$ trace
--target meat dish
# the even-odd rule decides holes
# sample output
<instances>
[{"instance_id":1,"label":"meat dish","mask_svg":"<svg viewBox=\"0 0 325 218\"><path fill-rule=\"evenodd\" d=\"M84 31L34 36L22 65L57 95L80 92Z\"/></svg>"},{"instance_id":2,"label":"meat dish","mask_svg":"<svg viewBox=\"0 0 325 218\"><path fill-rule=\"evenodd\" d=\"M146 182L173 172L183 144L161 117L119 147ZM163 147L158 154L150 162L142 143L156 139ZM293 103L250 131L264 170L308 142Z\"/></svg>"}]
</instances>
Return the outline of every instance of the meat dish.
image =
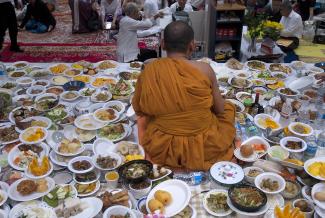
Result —
<instances>
[{"instance_id":1,"label":"meat dish","mask_svg":"<svg viewBox=\"0 0 325 218\"><path fill-rule=\"evenodd\" d=\"M13 126L2 128L0 130L0 141L5 142L9 142L15 140L19 138L19 133L15 130L15 126L11 125Z\"/></svg>"},{"instance_id":2,"label":"meat dish","mask_svg":"<svg viewBox=\"0 0 325 218\"><path fill-rule=\"evenodd\" d=\"M113 158L112 158L109 156L104 157L104 156L99 155L96 160L97 165L104 169L109 169L113 168L117 166L117 160Z\"/></svg>"},{"instance_id":3,"label":"meat dish","mask_svg":"<svg viewBox=\"0 0 325 218\"><path fill-rule=\"evenodd\" d=\"M88 161L84 160L80 161L77 161L72 164L73 168L76 170L80 170L80 171L89 169L91 166L91 165Z\"/></svg>"},{"instance_id":4,"label":"meat dish","mask_svg":"<svg viewBox=\"0 0 325 218\"><path fill-rule=\"evenodd\" d=\"M37 189L37 183L35 181L31 180L24 180L20 182L17 187L17 191L22 195L24 196L29 195L36 191Z\"/></svg>"}]
</instances>

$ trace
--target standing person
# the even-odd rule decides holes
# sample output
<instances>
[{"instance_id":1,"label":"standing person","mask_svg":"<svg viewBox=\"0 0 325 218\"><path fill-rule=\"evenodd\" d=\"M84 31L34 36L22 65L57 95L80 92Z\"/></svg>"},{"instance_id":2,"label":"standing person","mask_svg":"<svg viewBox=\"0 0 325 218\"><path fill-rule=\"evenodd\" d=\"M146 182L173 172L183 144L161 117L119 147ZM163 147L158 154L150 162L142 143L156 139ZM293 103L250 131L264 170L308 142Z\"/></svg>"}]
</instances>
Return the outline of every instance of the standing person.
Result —
<instances>
[{"instance_id":1,"label":"standing person","mask_svg":"<svg viewBox=\"0 0 325 218\"><path fill-rule=\"evenodd\" d=\"M7 28L9 31L10 40L11 42L10 51L15 52L23 52L18 45L17 40L18 31L17 22L15 11L14 7L10 0L0 0L0 49L1 51L3 44L5 35Z\"/></svg>"},{"instance_id":2,"label":"standing person","mask_svg":"<svg viewBox=\"0 0 325 218\"><path fill-rule=\"evenodd\" d=\"M137 4L131 2L126 5L125 10L125 16L120 21L119 26L119 30L117 42L117 50L118 62L128 62L136 60L140 51L138 45L137 30L141 30L149 28L153 25L150 19L146 18L140 21L138 20L139 16L139 10Z\"/></svg>"},{"instance_id":3,"label":"standing person","mask_svg":"<svg viewBox=\"0 0 325 218\"><path fill-rule=\"evenodd\" d=\"M311 20L314 14L314 12L315 0L297 0L297 1L293 7L294 8L298 7L298 12L300 15L302 19L302 21Z\"/></svg>"},{"instance_id":4,"label":"standing person","mask_svg":"<svg viewBox=\"0 0 325 218\"><path fill-rule=\"evenodd\" d=\"M121 3L120 4L120 0L102 0L100 5L101 13L102 24L104 28L105 22L113 22L114 13L115 14L117 9Z\"/></svg>"},{"instance_id":5,"label":"standing person","mask_svg":"<svg viewBox=\"0 0 325 218\"><path fill-rule=\"evenodd\" d=\"M187 0L177 0L177 2L176 2L170 6L171 12L174 13L177 11L183 11L189 13L187 12L192 12L193 10L192 6L190 5L192 4L187 3Z\"/></svg>"},{"instance_id":6,"label":"standing person","mask_svg":"<svg viewBox=\"0 0 325 218\"><path fill-rule=\"evenodd\" d=\"M26 14L20 26L18 27L23 28L25 27L27 31L34 33L44 33L50 31L54 29L56 25L56 21L52 14L49 10L46 4L40 0L30 0L28 5L27 8Z\"/></svg>"},{"instance_id":7,"label":"standing person","mask_svg":"<svg viewBox=\"0 0 325 218\"><path fill-rule=\"evenodd\" d=\"M215 163L223 160L230 161L233 156L233 143L235 136L235 106L222 98L214 72L207 63L188 60L195 48L193 29L186 23L182 21L171 22L165 29L162 46L167 52L167 58L157 59L147 64L138 79L134 96L132 102L133 107L138 117L139 142L144 148L149 159L154 163L168 166L174 168L179 168L193 170L207 170Z\"/></svg>"}]
</instances>

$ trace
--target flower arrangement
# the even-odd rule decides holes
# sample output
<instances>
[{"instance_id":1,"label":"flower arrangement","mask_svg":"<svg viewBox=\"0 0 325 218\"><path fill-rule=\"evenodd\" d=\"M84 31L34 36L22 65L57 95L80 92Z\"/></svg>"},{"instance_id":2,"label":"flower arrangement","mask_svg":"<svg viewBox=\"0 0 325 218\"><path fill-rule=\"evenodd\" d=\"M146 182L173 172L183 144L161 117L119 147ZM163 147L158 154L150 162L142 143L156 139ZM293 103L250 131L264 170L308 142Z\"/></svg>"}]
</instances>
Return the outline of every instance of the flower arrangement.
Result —
<instances>
[{"instance_id":1,"label":"flower arrangement","mask_svg":"<svg viewBox=\"0 0 325 218\"><path fill-rule=\"evenodd\" d=\"M261 24L262 28L261 35L263 38L269 38L275 41L279 39L281 30L283 29L283 25L277 22L266 20Z\"/></svg>"},{"instance_id":2,"label":"flower arrangement","mask_svg":"<svg viewBox=\"0 0 325 218\"><path fill-rule=\"evenodd\" d=\"M255 14L257 15L250 14L246 14L244 20L245 18L245 22L247 25L248 29L248 33L251 39L255 39L261 36L261 35L263 28L263 24L266 19L266 16L263 14Z\"/></svg>"}]
</instances>

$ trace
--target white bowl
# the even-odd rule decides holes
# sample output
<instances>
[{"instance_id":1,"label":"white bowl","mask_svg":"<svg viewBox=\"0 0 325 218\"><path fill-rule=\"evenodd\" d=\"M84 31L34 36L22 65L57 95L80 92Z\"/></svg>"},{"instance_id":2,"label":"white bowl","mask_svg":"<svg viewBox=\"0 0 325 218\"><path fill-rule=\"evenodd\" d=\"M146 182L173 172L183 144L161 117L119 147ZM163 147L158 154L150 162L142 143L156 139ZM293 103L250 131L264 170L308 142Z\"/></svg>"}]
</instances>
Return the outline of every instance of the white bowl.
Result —
<instances>
[{"instance_id":1,"label":"white bowl","mask_svg":"<svg viewBox=\"0 0 325 218\"><path fill-rule=\"evenodd\" d=\"M102 155L98 154L93 155L91 159L94 166L99 169L104 171L108 171L109 169L109 171L113 170L117 168L122 164L122 160L121 156L116 153L110 152L108 152ZM100 156L104 157L108 157L108 156L118 161L117 162L117 163L115 167L111 168L103 168L97 164L97 158Z\"/></svg>"},{"instance_id":2,"label":"white bowl","mask_svg":"<svg viewBox=\"0 0 325 218\"><path fill-rule=\"evenodd\" d=\"M277 194L281 192L285 189L286 183L283 177L275 173L274 173L266 172L268 173L263 173L259 175L255 178L255 182L254 182L256 187L262 191L267 194ZM265 179L271 179L273 181L277 181L279 184L279 189L275 191L270 191L264 190L261 186L261 182Z\"/></svg>"},{"instance_id":3,"label":"white bowl","mask_svg":"<svg viewBox=\"0 0 325 218\"><path fill-rule=\"evenodd\" d=\"M95 140L93 144L93 153L96 155L105 155L111 152L112 152L115 147L115 146L112 141L111 141L107 139L99 138Z\"/></svg>"},{"instance_id":4,"label":"white bowl","mask_svg":"<svg viewBox=\"0 0 325 218\"><path fill-rule=\"evenodd\" d=\"M255 87L261 87L265 86L265 84L264 80L260 79L252 79L251 81ZM254 81L257 81L261 83L261 85L255 85Z\"/></svg>"},{"instance_id":5,"label":"white bowl","mask_svg":"<svg viewBox=\"0 0 325 218\"><path fill-rule=\"evenodd\" d=\"M252 76L251 75L249 72L248 72L244 70L240 70L238 71L237 71L234 73L235 77L240 78L247 79ZM243 76L239 76L239 74L243 74Z\"/></svg>"},{"instance_id":6,"label":"white bowl","mask_svg":"<svg viewBox=\"0 0 325 218\"><path fill-rule=\"evenodd\" d=\"M314 130L313 129L310 125L304 123L298 122L293 122L291 123L290 123L288 127L289 131L298 136L303 137L307 137L313 134ZM311 131L307 134L302 134L295 131L294 131L293 127L296 125L299 124L309 129Z\"/></svg>"},{"instance_id":7,"label":"white bowl","mask_svg":"<svg viewBox=\"0 0 325 218\"><path fill-rule=\"evenodd\" d=\"M87 90L93 91L96 92L96 89L94 88L88 87L84 87L86 88L83 88L80 90L79 91L80 96L87 98L88 96L90 99L91 95L89 96L84 95L83 92Z\"/></svg>"},{"instance_id":8,"label":"white bowl","mask_svg":"<svg viewBox=\"0 0 325 218\"><path fill-rule=\"evenodd\" d=\"M273 146L269 148L267 152L268 156L268 158L269 156L271 160L276 161L282 161L288 158L289 158L290 153L289 152L289 151L285 149L280 146ZM283 159L280 159L276 157L272 156L272 152L279 152L283 153Z\"/></svg>"},{"instance_id":9,"label":"white bowl","mask_svg":"<svg viewBox=\"0 0 325 218\"><path fill-rule=\"evenodd\" d=\"M262 173L264 173L264 170L258 167L257 167L251 166L253 167L247 167L242 170L244 170L245 178L246 181L252 184L254 184L255 178L257 177L254 177L248 176L249 171L252 170L256 170Z\"/></svg>"},{"instance_id":10,"label":"white bowl","mask_svg":"<svg viewBox=\"0 0 325 218\"><path fill-rule=\"evenodd\" d=\"M70 79L64 76L60 75L52 77L51 82L53 85L61 86L70 81ZM61 81L58 81L56 80L61 79Z\"/></svg>"},{"instance_id":11,"label":"white bowl","mask_svg":"<svg viewBox=\"0 0 325 218\"><path fill-rule=\"evenodd\" d=\"M41 86L48 87L50 84L49 80L41 79L37 80L35 80L32 85L38 85L35 83L39 82L46 83L45 85L39 85Z\"/></svg>"},{"instance_id":12,"label":"white bowl","mask_svg":"<svg viewBox=\"0 0 325 218\"><path fill-rule=\"evenodd\" d=\"M280 78L278 79L284 80L289 76L285 73L278 71L273 71L275 72L271 72L271 76L277 78L279 78L275 75L280 75L284 78Z\"/></svg>"},{"instance_id":13,"label":"white bowl","mask_svg":"<svg viewBox=\"0 0 325 218\"><path fill-rule=\"evenodd\" d=\"M245 108L245 107L240 101L232 99L226 99L226 101L228 101L236 105L240 108L240 111L237 111L237 108L236 111L237 112L244 112Z\"/></svg>"},{"instance_id":14,"label":"white bowl","mask_svg":"<svg viewBox=\"0 0 325 218\"><path fill-rule=\"evenodd\" d=\"M93 159L87 156L78 156L70 160L68 164L68 168L71 172L79 174L86 173L92 171L94 169L94 165L92 160ZM73 164L74 163L78 161L85 161L89 162L90 166L88 169L84 170L78 170L74 169Z\"/></svg>"},{"instance_id":15,"label":"white bowl","mask_svg":"<svg viewBox=\"0 0 325 218\"><path fill-rule=\"evenodd\" d=\"M303 213L305 216L305 218L312 218L315 210L315 206L314 206L313 202L311 202L305 199L295 199L297 200L293 201L293 207L295 207L296 203L299 201L304 201L308 204L311 209L311 211L309 212L303 212Z\"/></svg>"},{"instance_id":16,"label":"white bowl","mask_svg":"<svg viewBox=\"0 0 325 218\"><path fill-rule=\"evenodd\" d=\"M117 215L126 216L128 213L129 217L130 218L137 218L137 217L134 212L130 208L123 206L113 206L106 209L103 215L103 218L109 218L114 215Z\"/></svg>"},{"instance_id":17,"label":"white bowl","mask_svg":"<svg viewBox=\"0 0 325 218\"><path fill-rule=\"evenodd\" d=\"M27 94L31 97L33 98L37 96L41 95L45 93L45 87L43 86L32 86L28 88L26 92L26 94ZM34 90L39 90L40 92L36 94L32 94L33 89Z\"/></svg>"},{"instance_id":18,"label":"white bowl","mask_svg":"<svg viewBox=\"0 0 325 218\"><path fill-rule=\"evenodd\" d=\"M32 100L32 99L29 95L25 94L21 95L17 95L14 97L13 97L12 101L13 99L13 103L19 106L23 106L22 105L21 103L18 103L20 99L28 99Z\"/></svg>"},{"instance_id":19,"label":"white bowl","mask_svg":"<svg viewBox=\"0 0 325 218\"><path fill-rule=\"evenodd\" d=\"M136 189L132 188L132 184L129 184L129 187L130 191L136 199L139 199L147 195L150 191L152 187L152 182L149 178L148 180L145 180L151 184L146 188L142 189Z\"/></svg>"},{"instance_id":20,"label":"white bowl","mask_svg":"<svg viewBox=\"0 0 325 218\"><path fill-rule=\"evenodd\" d=\"M260 119L264 119L269 118L276 122L279 126L279 127L271 130L276 131L281 129L281 124L280 126L279 122L275 121L275 120L271 115L265 114L258 114L254 117L254 121L255 125L261 129L265 130L266 128L259 124L258 120Z\"/></svg>"},{"instance_id":21,"label":"white bowl","mask_svg":"<svg viewBox=\"0 0 325 218\"><path fill-rule=\"evenodd\" d=\"M16 81L19 86L24 87L28 87L32 85L30 84L33 84L35 80L31 78L27 77L21 77L16 80ZM26 80L28 82L23 82Z\"/></svg>"},{"instance_id":22,"label":"white bowl","mask_svg":"<svg viewBox=\"0 0 325 218\"><path fill-rule=\"evenodd\" d=\"M286 89L284 88L280 88L276 91L280 94L279 95L285 98L289 98L296 99L300 94L301 93L297 90L294 90L290 89L293 91L297 93L293 95L288 95L281 92L281 90Z\"/></svg>"},{"instance_id":23,"label":"white bowl","mask_svg":"<svg viewBox=\"0 0 325 218\"><path fill-rule=\"evenodd\" d=\"M255 98L251 93L245 92L239 92L237 93L236 94L236 99L241 102L243 102L243 100L241 98L242 95L250 95L250 97L254 102Z\"/></svg>"},{"instance_id":24,"label":"white bowl","mask_svg":"<svg viewBox=\"0 0 325 218\"><path fill-rule=\"evenodd\" d=\"M77 100L80 96L79 92L77 91L65 91L60 94L60 98L65 101L72 101L70 102ZM68 93L74 93L76 96L74 98L68 99L70 98L65 98L65 95Z\"/></svg>"},{"instance_id":25,"label":"white bowl","mask_svg":"<svg viewBox=\"0 0 325 218\"><path fill-rule=\"evenodd\" d=\"M119 108L122 110L118 111L117 110L113 108L115 110L120 114L122 114L125 110L125 104L120 101L115 100L107 102L104 106L104 108L110 108L115 105L119 107Z\"/></svg>"},{"instance_id":26,"label":"white bowl","mask_svg":"<svg viewBox=\"0 0 325 218\"><path fill-rule=\"evenodd\" d=\"M48 90L49 90L53 88L54 88L62 90L61 93L65 91L64 90L61 86L53 86L49 87L46 89L46 93L55 94L53 93L48 92ZM57 95L56 93L55 95ZM58 95L60 95L59 93Z\"/></svg>"},{"instance_id":27,"label":"white bowl","mask_svg":"<svg viewBox=\"0 0 325 218\"><path fill-rule=\"evenodd\" d=\"M303 140L299 138L295 137L291 137L291 136L289 137L285 137L280 140L280 146L286 150L293 153L301 153L307 149L307 143ZM285 145L286 145L288 141L301 142L302 142L302 148L300 149L295 150L287 148Z\"/></svg>"},{"instance_id":28,"label":"white bowl","mask_svg":"<svg viewBox=\"0 0 325 218\"><path fill-rule=\"evenodd\" d=\"M301 70L305 68L306 64L305 62L299 61L292 61L290 64L291 67L296 70Z\"/></svg>"},{"instance_id":29,"label":"white bowl","mask_svg":"<svg viewBox=\"0 0 325 218\"><path fill-rule=\"evenodd\" d=\"M19 138L20 141L26 144L35 144L39 143L43 141L47 138L48 133L46 129L42 127L30 127L24 130L24 131L20 133ZM35 131L37 130L35 129L41 129L43 131L44 135L43 137L35 141L30 142L25 140L23 136L27 134L27 132L32 131L30 130Z\"/></svg>"},{"instance_id":30,"label":"white bowl","mask_svg":"<svg viewBox=\"0 0 325 218\"><path fill-rule=\"evenodd\" d=\"M108 91L98 91L92 94L90 99L92 99L90 100L96 103L103 103L108 102L111 98L112 100L112 94ZM96 96L101 93L102 93L103 93L107 95L108 97L105 101L101 101L96 99Z\"/></svg>"},{"instance_id":31,"label":"white bowl","mask_svg":"<svg viewBox=\"0 0 325 218\"><path fill-rule=\"evenodd\" d=\"M52 93L45 93L41 95L40 95L35 98L35 102L42 100L44 98L52 98L56 100L58 98L57 95L56 95Z\"/></svg>"}]
</instances>

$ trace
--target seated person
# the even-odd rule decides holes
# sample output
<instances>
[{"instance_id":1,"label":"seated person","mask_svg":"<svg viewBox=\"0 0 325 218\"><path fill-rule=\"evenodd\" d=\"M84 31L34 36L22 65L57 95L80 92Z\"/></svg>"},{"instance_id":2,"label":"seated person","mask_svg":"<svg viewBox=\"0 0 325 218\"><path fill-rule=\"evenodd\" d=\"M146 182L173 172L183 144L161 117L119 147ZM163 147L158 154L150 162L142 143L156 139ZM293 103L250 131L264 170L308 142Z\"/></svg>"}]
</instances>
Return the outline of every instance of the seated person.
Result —
<instances>
[{"instance_id":1,"label":"seated person","mask_svg":"<svg viewBox=\"0 0 325 218\"><path fill-rule=\"evenodd\" d=\"M162 47L167 51L167 58L156 59L145 66L138 80L132 103L134 109L138 117L139 141L146 151L146 155L152 162L174 168L179 168L193 170L207 170L215 163L223 160L230 161L233 156L233 143L235 136L235 106L225 101L221 96L215 74L209 65L202 62L192 61L188 59L195 49L193 29L187 24L181 21L171 22L165 29Z\"/></svg>"},{"instance_id":2,"label":"seated person","mask_svg":"<svg viewBox=\"0 0 325 218\"><path fill-rule=\"evenodd\" d=\"M85 33L94 31L98 30L101 26L100 16L100 8L98 4L95 0L69 0L69 5L71 10L72 16L72 33Z\"/></svg>"},{"instance_id":3,"label":"seated person","mask_svg":"<svg viewBox=\"0 0 325 218\"><path fill-rule=\"evenodd\" d=\"M282 16L280 12L280 9L282 2L281 0L270 0L268 4L266 5L264 9L265 13L269 16L269 20L277 22L280 22Z\"/></svg>"},{"instance_id":4,"label":"seated person","mask_svg":"<svg viewBox=\"0 0 325 218\"><path fill-rule=\"evenodd\" d=\"M176 2L170 6L171 12L174 13L177 11L192 12L193 10L192 6L188 3L187 4L187 0L177 0L177 2Z\"/></svg>"},{"instance_id":5,"label":"seated person","mask_svg":"<svg viewBox=\"0 0 325 218\"><path fill-rule=\"evenodd\" d=\"M136 60L139 53L137 34L137 30L140 30L150 28L152 24L151 20L146 18L140 21L138 20L139 16L139 10L137 4L131 2L126 5L124 12L126 16L122 17L119 24L119 31L117 41L117 58L119 62L130 62Z\"/></svg>"},{"instance_id":6,"label":"seated person","mask_svg":"<svg viewBox=\"0 0 325 218\"><path fill-rule=\"evenodd\" d=\"M105 27L105 22L112 22L113 20L114 15L116 11L120 4L120 1L118 0L102 0L100 5L101 11L101 19L103 27Z\"/></svg>"},{"instance_id":7,"label":"seated person","mask_svg":"<svg viewBox=\"0 0 325 218\"><path fill-rule=\"evenodd\" d=\"M281 36L283 37L300 38L302 37L303 30L303 26L302 19L300 15L294 11L291 2L288 0L284 0L282 3L280 12L281 10L282 17L280 21L284 28L281 32Z\"/></svg>"},{"instance_id":8,"label":"seated person","mask_svg":"<svg viewBox=\"0 0 325 218\"><path fill-rule=\"evenodd\" d=\"M33 33L44 33L50 31L54 29L56 25L56 21L52 14L49 10L46 4L40 0L30 0L28 5L27 8L25 16L22 21L21 25L18 27L23 28L25 27L27 31L29 31Z\"/></svg>"}]
</instances>

